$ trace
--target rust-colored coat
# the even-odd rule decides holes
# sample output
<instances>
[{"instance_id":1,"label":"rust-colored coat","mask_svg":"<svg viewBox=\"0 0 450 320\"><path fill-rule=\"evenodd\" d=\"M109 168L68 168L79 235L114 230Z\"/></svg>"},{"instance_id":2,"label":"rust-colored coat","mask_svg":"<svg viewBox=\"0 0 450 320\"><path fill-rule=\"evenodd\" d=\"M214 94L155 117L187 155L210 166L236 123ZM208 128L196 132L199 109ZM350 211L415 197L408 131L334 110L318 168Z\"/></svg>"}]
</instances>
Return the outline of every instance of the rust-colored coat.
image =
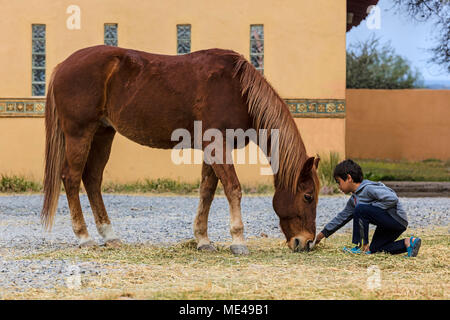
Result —
<instances>
[{"instance_id":1,"label":"rust-colored coat","mask_svg":"<svg viewBox=\"0 0 450 320\"><path fill-rule=\"evenodd\" d=\"M84 244L90 242L79 202L78 190L82 179L86 188L99 231L102 235L110 224L100 192L103 170L108 160L113 139L116 132L142 145L165 149L172 148L178 143L171 140L172 131L181 128L187 129L194 137L194 121L202 121L202 131L212 128L221 130L225 138L225 129L280 129L280 159L279 170L274 179L278 195L286 193L296 200L275 209L281 220L289 212L295 212L302 221L285 233L290 246L294 246L293 238L298 237L303 249L315 236L315 207L318 191L317 166L310 165L314 158L308 158L299 132L285 103L260 73L242 56L230 50L214 49L204 50L181 56L167 56L108 46L94 46L77 51L57 66L52 75L47 96L46 121L46 165L44 183L45 196L42 218L45 225L50 228L56 210L61 178L65 186L75 233ZM206 233L207 217L218 179L222 182L230 204L231 218L231 232L236 252L246 252L240 209L241 189L232 164L204 164L200 192L201 200L193 230L201 248L210 245ZM305 193L314 197L313 203L304 200ZM203 142L202 149L209 143Z\"/></svg>"}]
</instances>

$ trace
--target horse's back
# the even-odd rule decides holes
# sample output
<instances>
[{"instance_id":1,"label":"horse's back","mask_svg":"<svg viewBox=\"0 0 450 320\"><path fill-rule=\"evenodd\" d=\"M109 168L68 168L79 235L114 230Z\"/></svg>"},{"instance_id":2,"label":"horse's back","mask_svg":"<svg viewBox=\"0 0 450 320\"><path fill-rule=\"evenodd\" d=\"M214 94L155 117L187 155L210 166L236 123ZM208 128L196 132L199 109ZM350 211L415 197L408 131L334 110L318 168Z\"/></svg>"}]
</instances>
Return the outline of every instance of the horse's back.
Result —
<instances>
[{"instance_id":1,"label":"horse's back","mask_svg":"<svg viewBox=\"0 0 450 320\"><path fill-rule=\"evenodd\" d=\"M250 121L240 91L239 81L233 78L234 64L239 54L230 50L216 49L203 50L184 55L175 56L149 53L141 51L108 46L95 46L79 50L71 55L58 67L57 84L59 92L64 92L67 96L76 97L78 114L91 120L99 117L105 119L123 135L140 144L170 149L174 144L170 139L172 132L179 128L184 128L192 132L194 127L194 121L199 120L203 122L204 128L248 128ZM74 109L65 111L73 117L77 117Z\"/></svg>"},{"instance_id":2,"label":"horse's back","mask_svg":"<svg viewBox=\"0 0 450 320\"><path fill-rule=\"evenodd\" d=\"M122 134L139 143L155 147L170 148L177 144L169 139L173 131L180 128L186 129L193 135L194 121L202 121L203 129L214 128L222 129L238 127L247 128L249 121L247 109L244 105L238 80L233 78L234 62L238 54L228 50L209 49L178 56L173 56L154 54L131 50L127 51L123 57L119 68L111 78L108 94L107 108L108 116Z\"/></svg>"}]
</instances>

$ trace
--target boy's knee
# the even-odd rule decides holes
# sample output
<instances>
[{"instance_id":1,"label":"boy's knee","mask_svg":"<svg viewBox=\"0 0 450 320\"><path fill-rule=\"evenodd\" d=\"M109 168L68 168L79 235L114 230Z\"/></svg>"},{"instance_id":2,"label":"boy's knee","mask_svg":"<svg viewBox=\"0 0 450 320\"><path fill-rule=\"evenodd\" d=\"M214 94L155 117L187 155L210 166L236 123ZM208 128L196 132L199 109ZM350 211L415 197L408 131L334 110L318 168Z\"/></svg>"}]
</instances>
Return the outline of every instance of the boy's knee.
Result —
<instances>
[{"instance_id":1,"label":"boy's knee","mask_svg":"<svg viewBox=\"0 0 450 320\"><path fill-rule=\"evenodd\" d=\"M400 225L399 223L399 229L398 230L402 233L406 231L407 229L407 227L403 225Z\"/></svg>"}]
</instances>

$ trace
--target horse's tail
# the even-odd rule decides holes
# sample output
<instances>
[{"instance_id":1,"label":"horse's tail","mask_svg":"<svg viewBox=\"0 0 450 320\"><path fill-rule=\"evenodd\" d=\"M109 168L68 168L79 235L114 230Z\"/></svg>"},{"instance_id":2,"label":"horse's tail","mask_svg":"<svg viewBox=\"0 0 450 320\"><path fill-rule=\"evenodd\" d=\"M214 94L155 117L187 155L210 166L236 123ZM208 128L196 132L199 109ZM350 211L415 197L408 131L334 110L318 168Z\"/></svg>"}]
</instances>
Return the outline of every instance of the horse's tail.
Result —
<instances>
[{"instance_id":1,"label":"horse's tail","mask_svg":"<svg viewBox=\"0 0 450 320\"><path fill-rule=\"evenodd\" d=\"M61 187L61 176L65 153L65 140L58 117L56 107L53 87L54 77L58 69L58 65L54 70L50 78L48 90L46 98L45 117L46 142L45 145L45 161L44 184L44 201L41 213L41 221L46 229L50 230L52 226L58 203Z\"/></svg>"}]
</instances>

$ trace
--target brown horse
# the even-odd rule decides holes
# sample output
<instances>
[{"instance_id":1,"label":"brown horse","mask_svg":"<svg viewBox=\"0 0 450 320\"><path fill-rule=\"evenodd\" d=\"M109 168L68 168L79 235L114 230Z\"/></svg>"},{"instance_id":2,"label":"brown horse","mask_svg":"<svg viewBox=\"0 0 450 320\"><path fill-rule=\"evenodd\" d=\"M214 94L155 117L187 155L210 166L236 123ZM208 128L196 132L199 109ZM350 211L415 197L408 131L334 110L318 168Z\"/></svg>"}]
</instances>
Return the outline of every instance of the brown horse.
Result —
<instances>
[{"instance_id":1,"label":"brown horse","mask_svg":"<svg viewBox=\"0 0 450 320\"><path fill-rule=\"evenodd\" d=\"M280 225L289 246L294 251L309 250L315 237L316 206L318 201L319 181L316 172L320 158L308 157L301 136L285 103L261 74L241 55L233 51L217 49L204 50L180 56L168 56L109 46L96 46L78 50L57 66L52 73L47 94L45 115L46 135L44 190L44 201L41 217L44 225L51 230L58 202L62 179L66 191L74 232L82 246L96 245L88 233L79 200L79 188L82 179L90 202L99 234L104 238L106 245L118 245L120 241L113 231L102 199L101 188L103 172L110 155L111 146L116 132L142 145L164 149L173 148L177 142L171 141L171 133L178 128L184 128L193 133L194 121L202 121L202 130L213 128L223 131L227 129L279 129L279 170L274 176L275 192L272 205L280 220ZM230 207L232 244L231 249L234 254L247 254L241 215L241 187L233 165L224 163L203 163L199 205L194 224L194 233L199 250L215 250L207 236L207 225L209 210L220 178ZM201 149L208 145L202 142Z\"/></svg>"}]
</instances>

